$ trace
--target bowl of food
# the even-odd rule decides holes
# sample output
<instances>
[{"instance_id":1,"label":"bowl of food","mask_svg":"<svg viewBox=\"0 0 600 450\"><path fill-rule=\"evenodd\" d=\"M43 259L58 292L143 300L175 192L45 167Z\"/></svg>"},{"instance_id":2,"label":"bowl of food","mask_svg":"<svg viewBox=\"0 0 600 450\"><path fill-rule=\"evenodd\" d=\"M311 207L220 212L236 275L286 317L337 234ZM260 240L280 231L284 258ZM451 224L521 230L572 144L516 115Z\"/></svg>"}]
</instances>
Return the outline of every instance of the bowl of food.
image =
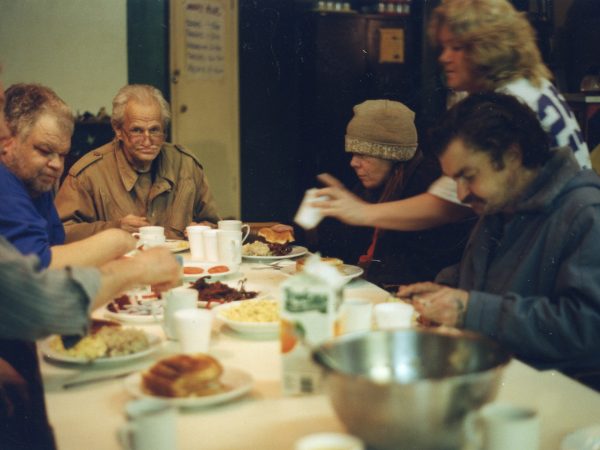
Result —
<instances>
[{"instance_id":1,"label":"bowl of food","mask_svg":"<svg viewBox=\"0 0 600 450\"><path fill-rule=\"evenodd\" d=\"M369 446L379 450L400 448L425 450L458 449L462 447L462 426L466 415L495 397L503 369L511 358L510 354L489 339L473 333L446 333L437 331L407 329L350 334L324 342L313 351L313 358L325 371L328 394L336 413L349 432L365 441Z\"/></svg>"},{"instance_id":2,"label":"bowl of food","mask_svg":"<svg viewBox=\"0 0 600 450\"><path fill-rule=\"evenodd\" d=\"M258 299L220 305L213 309L217 319L223 322L230 328L239 333L250 334L273 334L278 333L280 321L279 314L279 304L276 300L270 299Z\"/></svg>"}]
</instances>

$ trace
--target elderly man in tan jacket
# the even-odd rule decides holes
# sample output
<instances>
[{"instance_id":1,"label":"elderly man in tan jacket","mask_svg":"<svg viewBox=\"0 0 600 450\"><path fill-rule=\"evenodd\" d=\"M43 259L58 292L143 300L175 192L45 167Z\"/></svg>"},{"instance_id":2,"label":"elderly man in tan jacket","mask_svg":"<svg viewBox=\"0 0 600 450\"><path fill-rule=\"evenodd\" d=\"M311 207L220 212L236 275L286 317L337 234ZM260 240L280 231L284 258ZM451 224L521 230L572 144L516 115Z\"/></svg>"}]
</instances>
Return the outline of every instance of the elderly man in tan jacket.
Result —
<instances>
[{"instance_id":1,"label":"elderly man in tan jacket","mask_svg":"<svg viewBox=\"0 0 600 450\"><path fill-rule=\"evenodd\" d=\"M56 198L56 205L65 229L67 242L81 239L108 228L120 228L130 232L138 231L139 227L149 225L164 225L167 238L184 238L185 227L193 223L216 222L219 217L203 168L195 156L183 147L165 142L165 130L170 118L169 106L159 90L147 85L127 85L120 90L113 101L112 125L116 135L113 141L85 155L71 168Z\"/></svg>"}]
</instances>

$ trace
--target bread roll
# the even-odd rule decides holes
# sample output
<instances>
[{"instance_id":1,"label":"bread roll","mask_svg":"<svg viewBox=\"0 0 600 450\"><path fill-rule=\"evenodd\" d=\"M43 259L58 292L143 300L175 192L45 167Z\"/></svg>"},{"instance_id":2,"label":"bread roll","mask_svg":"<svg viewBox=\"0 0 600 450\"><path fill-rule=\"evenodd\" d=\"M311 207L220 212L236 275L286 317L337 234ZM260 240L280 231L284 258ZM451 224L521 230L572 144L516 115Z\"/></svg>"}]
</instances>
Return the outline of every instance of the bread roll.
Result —
<instances>
[{"instance_id":1,"label":"bread roll","mask_svg":"<svg viewBox=\"0 0 600 450\"><path fill-rule=\"evenodd\" d=\"M206 354L188 355L179 354L163 359L154 364L148 371L142 374L142 383L144 388L153 395L168 397L183 397L211 395L223 391L223 386L219 380L223 370L221 364L214 358Z\"/></svg>"},{"instance_id":2,"label":"bread roll","mask_svg":"<svg viewBox=\"0 0 600 450\"><path fill-rule=\"evenodd\" d=\"M270 228L261 228L258 232L258 236L264 238L266 242L270 243L283 244L289 243L294 241L293 233L289 230L281 231L276 231Z\"/></svg>"}]
</instances>

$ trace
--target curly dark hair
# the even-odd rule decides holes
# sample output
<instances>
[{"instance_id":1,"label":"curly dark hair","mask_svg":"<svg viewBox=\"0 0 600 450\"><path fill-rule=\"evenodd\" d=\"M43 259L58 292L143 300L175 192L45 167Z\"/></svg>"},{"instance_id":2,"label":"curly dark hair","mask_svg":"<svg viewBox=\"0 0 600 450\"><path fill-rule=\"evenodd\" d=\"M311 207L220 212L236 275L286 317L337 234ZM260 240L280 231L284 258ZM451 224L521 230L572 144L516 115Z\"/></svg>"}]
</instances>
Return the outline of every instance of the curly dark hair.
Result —
<instances>
[{"instance_id":1,"label":"curly dark hair","mask_svg":"<svg viewBox=\"0 0 600 450\"><path fill-rule=\"evenodd\" d=\"M433 150L437 156L441 156L452 141L460 138L466 146L474 150L488 153L495 167L500 170L504 167L503 160L504 154L516 144L521 154L523 166L530 169L542 166L551 158L549 139L539 122L535 113L527 106L511 95L490 92L470 95L447 111L440 125L430 130L429 139Z\"/></svg>"},{"instance_id":2,"label":"curly dark hair","mask_svg":"<svg viewBox=\"0 0 600 450\"><path fill-rule=\"evenodd\" d=\"M45 86L37 84L29 84L21 83L10 86L6 91L4 111L7 125L10 131L13 136L27 137L32 127L43 114L51 114L57 118L60 128L72 135L74 127L74 116L69 106L51 89Z\"/></svg>"}]
</instances>

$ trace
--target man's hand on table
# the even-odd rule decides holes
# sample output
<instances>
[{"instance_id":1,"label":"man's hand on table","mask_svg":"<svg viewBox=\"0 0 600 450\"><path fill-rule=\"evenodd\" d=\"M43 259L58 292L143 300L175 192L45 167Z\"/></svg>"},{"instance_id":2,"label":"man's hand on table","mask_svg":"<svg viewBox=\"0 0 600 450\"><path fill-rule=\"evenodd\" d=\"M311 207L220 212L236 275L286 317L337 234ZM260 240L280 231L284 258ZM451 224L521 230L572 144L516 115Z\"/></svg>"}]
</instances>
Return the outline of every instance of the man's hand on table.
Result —
<instances>
[{"instance_id":1,"label":"man's hand on table","mask_svg":"<svg viewBox=\"0 0 600 450\"><path fill-rule=\"evenodd\" d=\"M416 311L425 318L444 325L454 327L462 327L464 323L464 318L470 294L466 291L430 282L424 282L405 286L400 286L396 295L401 298L411 298Z\"/></svg>"},{"instance_id":2,"label":"man's hand on table","mask_svg":"<svg viewBox=\"0 0 600 450\"><path fill-rule=\"evenodd\" d=\"M149 226L150 224L146 217L137 216L132 214L129 214L119 220L119 227L124 230L130 233L139 232L139 228L145 226Z\"/></svg>"}]
</instances>

